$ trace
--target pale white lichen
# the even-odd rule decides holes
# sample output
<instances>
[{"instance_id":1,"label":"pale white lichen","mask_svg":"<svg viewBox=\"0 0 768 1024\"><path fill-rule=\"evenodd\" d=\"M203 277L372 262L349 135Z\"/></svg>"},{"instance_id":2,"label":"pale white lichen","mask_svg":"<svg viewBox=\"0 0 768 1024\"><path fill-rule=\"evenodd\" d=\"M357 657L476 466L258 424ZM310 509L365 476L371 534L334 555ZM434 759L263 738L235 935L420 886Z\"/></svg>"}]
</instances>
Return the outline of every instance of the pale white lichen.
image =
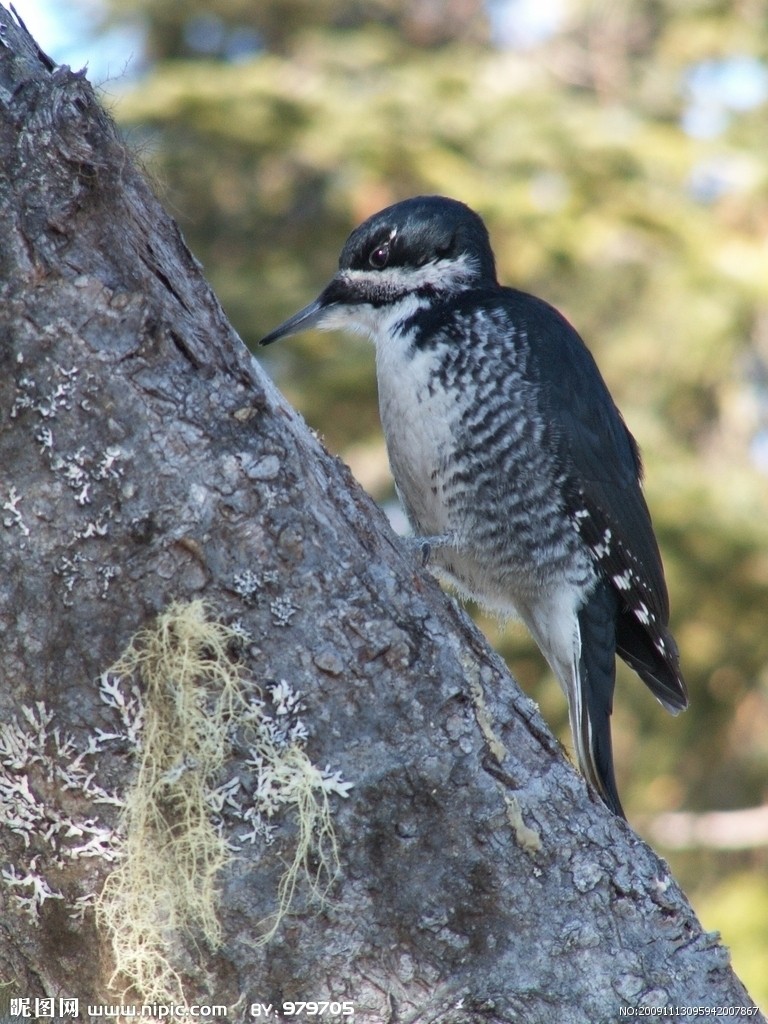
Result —
<instances>
[{"instance_id":1,"label":"pale white lichen","mask_svg":"<svg viewBox=\"0 0 768 1024\"><path fill-rule=\"evenodd\" d=\"M101 538L107 536L109 531L109 525L108 520L111 516L111 509L107 509L107 514L102 513L97 518L87 521L81 529L75 531L74 536L78 539L83 540L97 538Z\"/></svg>"},{"instance_id":2,"label":"pale white lichen","mask_svg":"<svg viewBox=\"0 0 768 1024\"><path fill-rule=\"evenodd\" d=\"M86 913L93 908L96 897L96 893L88 893L76 898L72 902L69 917L80 924L84 921Z\"/></svg>"},{"instance_id":3,"label":"pale white lichen","mask_svg":"<svg viewBox=\"0 0 768 1024\"><path fill-rule=\"evenodd\" d=\"M23 875L13 866L1 872L4 884L11 890L18 889L22 891L13 894L21 910L26 913L34 920L38 918L40 909L45 901L49 899L64 899L63 894L53 891L44 877L37 873L36 857L30 863L28 872Z\"/></svg>"},{"instance_id":4,"label":"pale white lichen","mask_svg":"<svg viewBox=\"0 0 768 1024\"><path fill-rule=\"evenodd\" d=\"M70 491L75 506L85 511L96 505L98 514L91 514L73 529L71 538L73 545L82 541L102 539L108 535L110 523L114 516L113 490L115 482L123 478L128 454L119 445L101 446L80 444L73 450L67 450L64 443L55 441L54 422L76 410L86 414L92 411L87 396L96 393L99 384L93 374L82 374L79 367L68 367L49 363L36 379L27 373L17 379L15 398L10 410L10 417L15 419L25 415L30 422L30 434L55 478ZM104 565L98 558L84 557L80 551L73 551L62 557L55 571L64 580L64 601L71 605L70 595L78 583L86 579L96 579L102 599L106 597L112 580L119 571L118 567ZM18 506L23 497L13 490L2 507L4 526L18 528L24 536L29 536L29 528ZM59 437L71 436L72 432L63 430ZM80 430L73 435L80 438Z\"/></svg>"},{"instance_id":5,"label":"pale white lichen","mask_svg":"<svg viewBox=\"0 0 768 1024\"><path fill-rule=\"evenodd\" d=\"M76 366L68 370L57 365L53 371L58 380L56 381L51 377L41 386L31 378L26 376L20 378L17 383L17 394L10 411L11 418L16 418L21 412L31 409L41 418L45 420L54 418L60 409L71 409L73 395L79 370Z\"/></svg>"},{"instance_id":6,"label":"pale white lichen","mask_svg":"<svg viewBox=\"0 0 768 1024\"><path fill-rule=\"evenodd\" d=\"M106 598L112 580L118 578L121 574L121 569L117 566L109 564L103 564L96 567L96 574L101 583L99 595L102 599Z\"/></svg>"},{"instance_id":7,"label":"pale white lichen","mask_svg":"<svg viewBox=\"0 0 768 1024\"><path fill-rule=\"evenodd\" d=\"M254 806L250 806L244 810L241 816L243 822L249 825L248 831L237 834L241 843L247 843L251 845L262 842L269 846L274 840L277 826L270 823L263 813ZM239 849L236 845L233 849Z\"/></svg>"},{"instance_id":8,"label":"pale white lichen","mask_svg":"<svg viewBox=\"0 0 768 1024\"><path fill-rule=\"evenodd\" d=\"M94 737L85 750L78 750L72 737L55 724L53 714L43 702L22 706L18 716L0 726L0 817L11 832L21 837L25 848L36 851L21 871L14 863L3 868L3 876L12 892L19 908L36 919L45 899L66 897L51 884L50 875L61 871L73 860L96 857L109 862L116 858L117 838L113 830L94 816L73 815L62 795L71 792L91 805L101 804L122 805L120 796L103 788L96 780L96 767L93 759L101 747Z\"/></svg>"},{"instance_id":9,"label":"pale white lichen","mask_svg":"<svg viewBox=\"0 0 768 1024\"><path fill-rule=\"evenodd\" d=\"M18 506L22 499L15 487L11 487L9 493L7 501L2 504L2 511L10 514L3 517L3 525L7 528L15 527L19 529L26 538L30 535L30 531L25 523L21 512Z\"/></svg>"},{"instance_id":10,"label":"pale white lichen","mask_svg":"<svg viewBox=\"0 0 768 1024\"><path fill-rule=\"evenodd\" d=\"M62 581L65 593L62 601L67 606L71 606L71 594L77 582L84 577L86 561L84 556L79 552L75 552L72 556L62 555L54 566L53 571Z\"/></svg>"},{"instance_id":11,"label":"pale white lichen","mask_svg":"<svg viewBox=\"0 0 768 1024\"><path fill-rule=\"evenodd\" d=\"M273 622L276 626L283 627L288 626L293 616L297 613L298 609L293 603L289 597L281 595L273 599L270 603L270 610Z\"/></svg>"},{"instance_id":12,"label":"pale white lichen","mask_svg":"<svg viewBox=\"0 0 768 1024\"><path fill-rule=\"evenodd\" d=\"M119 480L124 474L124 467L119 464L124 457L124 453L119 446L109 446L104 451L92 471L93 480L99 481L109 479Z\"/></svg>"},{"instance_id":13,"label":"pale white lichen","mask_svg":"<svg viewBox=\"0 0 768 1024\"><path fill-rule=\"evenodd\" d=\"M140 690L136 682L108 671L99 676L99 693L101 701L108 707L114 709L119 717L122 727L120 732L113 734L113 738L123 738L135 753L140 750L145 719L145 709Z\"/></svg>"},{"instance_id":14,"label":"pale white lichen","mask_svg":"<svg viewBox=\"0 0 768 1024\"><path fill-rule=\"evenodd\" d=\"M42 427L39 432L35 435L35 440L37 440L40 445L40 454L48 455L53 452L54 444L54 439L52 431L49 427Z\"/></svg>"},{"instance_id":15,"label":"pale white lichen","mask_svg":"<svg viewBox=\"0 0 768 1024\"><path fill-rule=\"evenodd\" d=\"M314 767L302 747L307 727L299 720L302 698L283 679L260 693L247 677L239 653L249 638L239 623L236 630L211 618L202 602L171 606L150 628L139 632L117 664L100 680L102 698L139 731L136 778L125 796L121 861L106 882L97 904L97 921L111 938L115 975L147 1001L181 997L181 979L173 964L173 950L181 932L193 930L215 948L221 938L217 909L219 874L241 843L271 842L277 826L270 820L287 812L296 824L295 851L275 894L275 907L258 942L268 942L288 910L302 879L307 879L310 894L321 899L336 873L337 853L329 797L348 795L350 787L335 771ZM234 759L235 751L241 756L237 774L222 780L227 762ZM139 703L131 688L137 678L141 681L141 727L135 727ZM249 827L238 833L239 823Z\"/></svg>"},{"instance_id":16,"label":"pale white lichen","mask_svg":"<svg viewBox=\"0 0 768 1024\"><path fill-rule=\"evenodd\" d=\"M313 766L303 748L307 735L302 697L284 678L261 689L247 679L239 656L252 639L239 621L230 628L211 620L200 603L170 608L152 630L141 632L113 671L99 677L99 698L116 716L113 728L94 727L80 750L42 702L21 708L18 717L0 725L0 818L33 855L27 863L2 865L2 876L18 908L36 920L47 899L66 900L71 917L79 921L94 903L94 893L72 893L73 885L56 883L72 860L91 859L117 864L96 904L99 922L112 936L116 972L146 998L178 996L180 982L171 960L178 931L195 926L213 947L218 942L217 883L220 872L237 849L270 844L284 821L296 823L294 850L274 898L275 910L264 923L259 942L267 942L278 928L304 878L311 897L322 898L336 873L337 855L330 799L348 796L350 786L334 771ZM56 417L73 409L90 411L76 370L54 366L47 381L20 378L11 418L29 414L36 448L79 509L97 503L98 513L84 514L71 538L79 544L107 537L114 510L109 490L124 474L125 452L118 447L65 449L55 428ZM103 597L120 570L73 549L60 557L55 567L65 603L71 603L74 589L84 579L99 580ZM137 762L135 782L124 795L108 791L99 784L99 756L113 746L129 748ZM235 577L233 589L250 605L279 580L277 572L244 570ZM21 494L12 487L2 505L3 524L28 536ZM269 600L273 624L286 627L298 610L285 596ZM93 812L97 805L113 805L123 811L119 829L110 828ZM225 765L237 752L237 774L226 779Z\"/></svg>"},{"instance_id":17,"label":"pale white lichen","mask_svg":"<svg viewBox=\"0 0 768 1024\"><path fill-rule=\"evenodd\" d=\"M254 604L265 587L276 583L279 579L279 574L272 570L268 570L260 572L247 568L235 574L233 578L232 589L247 604Z\"/></svg>"}]
</instances>

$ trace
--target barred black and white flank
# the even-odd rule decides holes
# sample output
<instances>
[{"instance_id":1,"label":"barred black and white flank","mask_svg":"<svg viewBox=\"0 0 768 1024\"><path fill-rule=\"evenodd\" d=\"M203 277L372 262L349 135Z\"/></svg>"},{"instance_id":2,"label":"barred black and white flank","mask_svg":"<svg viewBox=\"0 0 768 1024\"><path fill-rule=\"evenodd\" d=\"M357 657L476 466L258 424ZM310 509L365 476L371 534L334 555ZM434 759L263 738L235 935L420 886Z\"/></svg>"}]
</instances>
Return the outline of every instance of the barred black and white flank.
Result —
<instances>
[{"instance_id":1,"label":"barred black and white flank","mask_svg":"<svg viewBox=\"0 0 768 1024\"><path fill-rule=\"evenodd\" d=\"M577 757L583 774L608 806L623 815L614 777L610 725L617 653L634 669L666 708L675 713L688 705L676 647L668 628L669 606L661 560L641 487L641 463L636 443L626 427L587 348L571 325L545 301L498 284L488 235L482 220L464 204L441 197L416 197L383 210L356 229L343 247L338 272L318 298L262 340L264 344L311 327L343 328L368 334L375 342L380 412L394 478L414 530L440 571L462 592L502 615L517 615L526 623L566 693Z\"/></svg>"}]
</instances>

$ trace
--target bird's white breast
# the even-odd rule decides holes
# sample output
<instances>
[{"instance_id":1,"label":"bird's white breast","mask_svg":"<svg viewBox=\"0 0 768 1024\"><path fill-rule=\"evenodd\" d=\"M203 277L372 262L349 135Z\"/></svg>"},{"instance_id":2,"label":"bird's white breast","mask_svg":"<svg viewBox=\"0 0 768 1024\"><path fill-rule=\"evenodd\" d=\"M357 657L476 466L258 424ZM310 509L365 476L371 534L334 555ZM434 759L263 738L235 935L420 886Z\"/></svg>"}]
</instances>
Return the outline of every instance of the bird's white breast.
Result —
<instances>
[{"instance_id":1,"label":"bird's white breast","mask_svg":"<svg viewBox=\"0 0 768 1024\"><path fill-rule=\"evenodd\" d=\"M411 350L408 336L388 330L375 334L380 415L388 449L392 472L399 492L415 530L422 535L441 534L453 527L448 521L443 489L445 467L454 445L452 426L457 413L455 397L444 389L430 387L435 380L438 357L434 350Z\"/></svg>"}]
</instances>

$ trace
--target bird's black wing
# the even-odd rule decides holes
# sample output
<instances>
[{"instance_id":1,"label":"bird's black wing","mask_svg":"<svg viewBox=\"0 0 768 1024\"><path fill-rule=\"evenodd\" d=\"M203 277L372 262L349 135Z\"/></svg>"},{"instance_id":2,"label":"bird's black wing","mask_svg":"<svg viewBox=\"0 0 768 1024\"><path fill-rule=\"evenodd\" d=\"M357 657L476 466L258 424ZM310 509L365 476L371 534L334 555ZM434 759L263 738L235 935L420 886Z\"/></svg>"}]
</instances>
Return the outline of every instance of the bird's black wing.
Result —
<instances>
[{"instance_id":1,"label":"bird's black wing","mask_svg":"<svg viewBox=\"0 0 768 1024\"><path fill-rule=\"evenodd\" d=\"M617 621L617 650L639 674L663 704L674 711L687 706L687 693L679 669L676 645L668 629L669 607L663 568L648 508L641 489L642 466L638 448L612 399L593 358L575 329L550 305L525 293L504 289L505 303L518 332L524 332L529 346L530 372L538 387L542 415L547 424L548 439L556 454L563 474L566 510L589 548L599 573L618 595L620 612Z\"/></svg>"}]
</instances>

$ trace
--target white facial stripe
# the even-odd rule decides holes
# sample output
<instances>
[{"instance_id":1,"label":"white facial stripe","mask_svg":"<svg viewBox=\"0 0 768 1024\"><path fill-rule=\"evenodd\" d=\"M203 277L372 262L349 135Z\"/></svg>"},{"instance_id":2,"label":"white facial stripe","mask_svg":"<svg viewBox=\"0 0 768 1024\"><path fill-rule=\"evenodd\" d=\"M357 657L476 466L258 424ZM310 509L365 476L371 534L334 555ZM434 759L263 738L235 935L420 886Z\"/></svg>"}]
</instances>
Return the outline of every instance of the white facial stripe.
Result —
<instances>
[{"instance_id":1,"label":"white facial stripe","mask_svg":"<svg viewBox=\"0 0 768 1024\"><path fill-rule=\"evenodd\" d=\"M417 268L386 267L381 270L346 269L339 271L335 279L347 288L353 300L347 303L340 301L327 306L316 326L322 330L345 330L368 335L375 342L384 341L400 331L404 322L430 302L429 298L419 293L423 288L444 294L460 290L471 282L476 275L476 262L469 256L464 254L457 259L441 259Z\"/></svg>"},{"instance_id":2,"label":"white facial stripe","mask_svg":"<svg viewBox=\"0 0 768 1024\"><path fill-rule=\"evenodd\" d=\"M317 328L323 331L343 330L370 335L373 331L372 306L346 305L332 305L323 311L322 318L317 324Z\"/></svg>"},{"instance_id":3,"label":"white facial stripe","mask_svg":"<svg viewBox=\"0 0 768 1024\"><path fill-rule=\"evenodd\" d=\"M422 307L429 301L410 292L401 298L382 307L376 307L371 304L359 303L348 305L331 305L324 313L322 319L316 326L321 330L344 330L367 335L376 342L388 339L392 331L397 330L402 322L417 312Z\"/></svg>"},{"instance_id":4,"label":"white facial stripe","mask_svg":"<svg viewBox=\"0 0 768 1024\"><path fill-rule=\"evenodd\" d=\"M416 268L408 267L386 267L381 270L370 270L346 269L339 272L338 278L361 292L370 291L371 295L382 296L396 296L426 288L441 292L452 291L470 281L476 274L476 263L469 255L463 254L456 259L439 259Z\"/></svg>"}]
</instances>

